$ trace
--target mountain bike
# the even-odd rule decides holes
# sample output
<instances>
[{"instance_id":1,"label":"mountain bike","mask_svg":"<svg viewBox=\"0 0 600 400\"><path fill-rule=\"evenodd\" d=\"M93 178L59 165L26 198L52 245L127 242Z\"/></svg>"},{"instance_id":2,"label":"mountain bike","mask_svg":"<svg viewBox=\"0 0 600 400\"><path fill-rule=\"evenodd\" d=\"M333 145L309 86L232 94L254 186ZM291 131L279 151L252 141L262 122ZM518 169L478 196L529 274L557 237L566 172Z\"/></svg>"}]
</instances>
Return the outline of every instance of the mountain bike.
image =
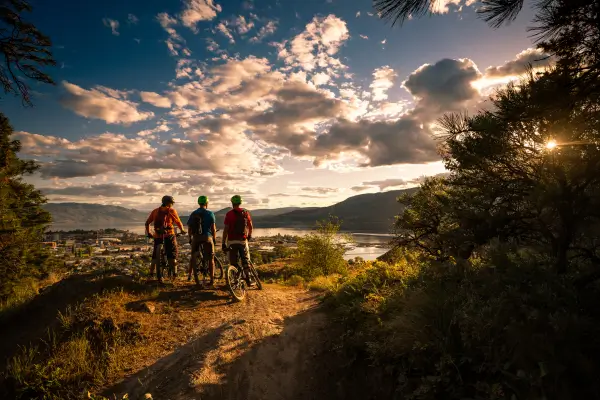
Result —
<instances>
[{"instance_id":1,"label":"mountain bike","mask_svg":"<svg viewBox=\"0 0 600 400\"><path fill-rule=\"evenodd\" d=\"M175 268L169 267L166 255L164 241L163 237L163 242L158 244L159 258L157 269L157 277L159 281L162 281L163 277L167 277L173 281L177 277L177 272ZM181 233L175 233L175 240L177 240L177 236L181 236Z\"/></svg>"},{"instance_id":2,"label":"mountain bike","mask_svg":"<svg viewBox=\"0 0 600 400\"><path fill-rule=\"evenodd\" d=\"M226 281L229 289L234 298L238 301L242 301L245 297L247 292L247 288L256 285L258 290L263 290L262 283L252 262L249 260L247 272L238 265L232 265L228 263L228 266L226 270ZM232 251L232 249L228 247L227 251Z\"/></svg>"},{"instance_id":3,"label":"mountain bike","mask_svg":"<svg viewBox=\"0 0 600 400\"><path fill-rule=\"evenodd\" d=\"M205 285L210 282L210 269L209 260L205 259L201 248L199 249L199 255L196 259L196 263L193 264L193 271L195 282L198 285L204 284ZM214 279L220 280L223 276L223 265L220 259L213 253L213 257L215 264Z\"/></svg>"}]
</instances>

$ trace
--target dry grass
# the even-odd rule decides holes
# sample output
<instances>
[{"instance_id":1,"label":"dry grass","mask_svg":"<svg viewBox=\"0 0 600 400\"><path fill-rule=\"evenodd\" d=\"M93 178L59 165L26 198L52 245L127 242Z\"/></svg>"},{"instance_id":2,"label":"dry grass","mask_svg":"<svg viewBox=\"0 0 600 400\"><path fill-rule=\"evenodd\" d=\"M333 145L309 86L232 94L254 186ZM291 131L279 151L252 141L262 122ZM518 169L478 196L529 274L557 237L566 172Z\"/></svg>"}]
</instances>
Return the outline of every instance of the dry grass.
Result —
<instances>
[{"instance_id":1,"label":"dry grass","mask_svg":"<svg viewBox=\"0 0 600 400\"><path fill-rule=\"evenodd\" d=\"M178 290L172 300L157 290L140 293L133 293L121 289L94 296L80 304L68 307L65 311L58 313L59 328L49 334L44 346L23 348L8 364L6 376L13 388L8 388L11 398L21 399L32 398L63 399L80 398L83 391L96 391L146 367L191 339L202 324L200 320L207 317L206 313L198 313L197 307L184 307L180 298L195 294L189 285L185 289L177 286L172 290ZM150 313L143 308L146 303L154 307L154 312Z\"/></svg>"}]
</instances>

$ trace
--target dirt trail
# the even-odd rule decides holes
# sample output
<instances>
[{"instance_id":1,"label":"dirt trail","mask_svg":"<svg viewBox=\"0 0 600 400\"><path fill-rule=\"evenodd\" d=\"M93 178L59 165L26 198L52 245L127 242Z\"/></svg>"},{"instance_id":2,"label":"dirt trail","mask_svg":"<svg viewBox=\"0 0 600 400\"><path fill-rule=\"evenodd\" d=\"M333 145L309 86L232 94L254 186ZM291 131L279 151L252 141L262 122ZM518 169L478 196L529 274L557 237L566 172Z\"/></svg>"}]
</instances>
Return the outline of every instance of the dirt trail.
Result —
<instances>
[{"instance_id":1,"label":"dirt trail","mask_svg":"<svg viewBox=\"0 0 600 400\"><path fill-rule=\"evenodd\" d=\"M335 388L321 383L323 372L315 372L315 357L322 356L326 343L327 317L317 309L316 295L303 290L275 285L265 285L265 291L250 291L245 301L240 303L225 301L220 290L214 300L207 299L198 306L197 312L203 314L191 341L144 369L105 391L105 396L120 398L127 392L129 399L143 398L145 393L151 393L155 400L198 399L304 399L328 397Z\"/></svg>"}]
</instances>

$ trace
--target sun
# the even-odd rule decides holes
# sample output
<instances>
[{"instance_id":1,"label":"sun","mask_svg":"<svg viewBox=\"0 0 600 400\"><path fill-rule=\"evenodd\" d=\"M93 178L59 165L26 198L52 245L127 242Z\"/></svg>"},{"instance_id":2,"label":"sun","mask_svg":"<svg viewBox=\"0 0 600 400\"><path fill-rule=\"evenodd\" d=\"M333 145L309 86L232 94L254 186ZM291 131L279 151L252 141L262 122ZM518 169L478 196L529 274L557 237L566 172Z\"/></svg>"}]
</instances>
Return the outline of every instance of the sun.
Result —
<instances>
[{"instance_id":1,"label":"sun","mask_svg":"<svg viewBox=\"0 0 600 400\"><path fill-rule=\"evenodd\" d=\"M546 143L546 148L550 150L554 149L557 145L556 141L552 140L551 140Z\"/></svg>"}]
</instances>

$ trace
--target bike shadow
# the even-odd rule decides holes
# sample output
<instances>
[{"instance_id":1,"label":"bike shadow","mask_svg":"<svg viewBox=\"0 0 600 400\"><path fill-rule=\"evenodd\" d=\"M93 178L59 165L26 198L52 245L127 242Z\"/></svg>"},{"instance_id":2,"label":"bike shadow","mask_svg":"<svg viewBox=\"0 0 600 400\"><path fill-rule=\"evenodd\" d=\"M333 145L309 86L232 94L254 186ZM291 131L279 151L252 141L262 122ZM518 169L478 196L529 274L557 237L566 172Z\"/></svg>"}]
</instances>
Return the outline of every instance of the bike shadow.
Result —
<instances>
[{"instance_id":1,"label":"bike shadow","mask_svg":"<svg viewBox=\"0 0 600 400\"><path fill-rule=\"evenodd\" d=\"M234 302L229 293L218 288L214 289L201 289L194 285L174 286L168 287L163 287L165 290L160 291L157 296L150 298L135 301L125 304L126 311L132 311L143 312L143 304L149 302L156 304L163 303L175 308L184 309L194 309L210 307L215 307L230 304Z\"/></svg>"}]
</instances>

